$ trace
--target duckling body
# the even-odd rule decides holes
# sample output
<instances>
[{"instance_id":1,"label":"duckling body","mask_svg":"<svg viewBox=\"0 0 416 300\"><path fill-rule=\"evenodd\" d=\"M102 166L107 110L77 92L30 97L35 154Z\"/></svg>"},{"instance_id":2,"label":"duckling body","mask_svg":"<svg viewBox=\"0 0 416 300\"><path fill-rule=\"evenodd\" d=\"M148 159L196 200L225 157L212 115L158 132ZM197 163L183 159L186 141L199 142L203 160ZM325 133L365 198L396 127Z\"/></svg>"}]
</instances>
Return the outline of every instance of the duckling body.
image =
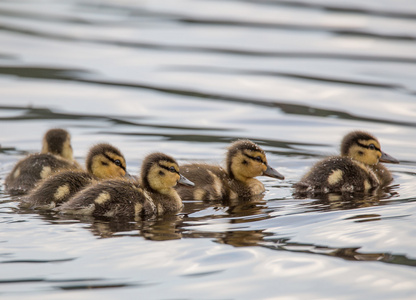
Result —
<instances>
[{"instance_id":1,"label":"duckling body","mask_svg":"<svg viewBox=\"0 0 416 300\"><path fill-rule=\"evenodd\" d=\"M341 192L365 192L388 185L393 179L391 173L380 162L398 163L398 161L380 149L380 144L376 138L368 133L360 131L353 131L345 136L341 143L341 155L326 158L316 163L311 169L300 181L294 185L296 195L303 196L326 193Z\"/></svg>"},{"instance_id":2,"label":"duckling body","mask_svg":"<svg viewBox=\"0 0 416 300\"><path fill-rule=\"evenodd\" d=\"M231 144L228 149L226 161L226 169L219 166L204 164L189 164L181 166L181 173L196 185L191 187L185 186L178 186L177 190L182 199L187 200L227 200L239 198L249 198L262 193L265 191L264 185L254 177L263 175L284 180L284 176L279 173L268 165L265 153L258 145L248 140L240 140Z\"/></svg>"},{"instance_id":3,"label":"duckling body","mask_svg":"<svg viewBox=\"0 0 416 300\"><path fill-rule=\"evenodd\" d=\"M64 214L83 215L110 217L138 217L145 218L157 214L157 209L155 204L146 192L140 187L139 183L120 179L106 180L82 190L73 197L67 202L60 206L57 210Z\"/></svg>"},{"instance_id":4,"label":"duckling body","mask_svg":"<svg viewBox=\"0 0 416 300\"><path fill-rule=\"evenodd\" d=\"M31 190L35 185L39 181L46 178L55 173L62 170L75 170L80 169L79 165L73 158L73 153L69 134L66 130L60 129L52 129L45 133L43 140L42 153L32 154L21 160L16 164L5 180L5 186L7 191L14 195L24 194Z\"/></svg>"},{"instance_id":5,"label":"duckling body","mask_svg":"<svg viewBox=\"0 0 416 300\"><path fill-rule=\"evenodd\" d=\"M173 158L162 153L154 153L147 156L144 160L141 170L141 177L140 181L129 181L121 179L106 180L82 190L60 207L56 209L65 214L75 214L112 217L132 217L147 218L151 216L172 212L178 212L182 207L182 201L177 192L173 188L177 183L186 184L193 184L179 173L179 166Z\"/></svg>"},{"instance_id":6,"label":"duckling body","mask_svg":"<svg viewBox=\"0 0 416 300\"><path fill-rule=\"evenodd\" d=\"M128 175L126 171L126 164L125 159L120 150L109 144L103 143L92 147L87 155L86 164L87 171L64 171L59 173L44 180L29 193L27 197L23 199L23 205L35 208L39 208L50 209L67 201L76 193L88 185L95 183L103 179L109 179L115 177L122 177Z\"/></svg>"}]
</instances>

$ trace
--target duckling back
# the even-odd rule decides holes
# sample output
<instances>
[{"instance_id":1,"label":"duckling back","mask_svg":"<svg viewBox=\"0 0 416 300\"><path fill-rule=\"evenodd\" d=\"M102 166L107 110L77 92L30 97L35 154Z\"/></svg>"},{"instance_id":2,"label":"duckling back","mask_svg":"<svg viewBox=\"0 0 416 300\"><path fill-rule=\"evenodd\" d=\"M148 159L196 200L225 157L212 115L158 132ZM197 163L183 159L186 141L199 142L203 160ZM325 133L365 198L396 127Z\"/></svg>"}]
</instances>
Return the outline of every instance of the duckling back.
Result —
<instances>
[{"instance_id":1,"label":"duckling back","mask_svg":"<svg viewBox=\"0 0 416 300\"><path fill-rule=\"evenodd\" d=\"M299 196L305 196L324 193L339 192L364 192L376 188L380 185L379 181L375 173L367 166L348 157L334 156L336 157L330 157L316 163L306 175L299 182L294 185L295 193Z\"/></svg>"},{"instance_id":2,"label":"duckling back","mask_svg":"<svg viewBox=\"0 0 416 300\"><path fill-rule=\"evenodd\" d=\"M187 200L218 200L230 198L235 198L236 194L231 190L231 180L225 170L219 166L215 166L206 164L187 164L181 166L180 171L185 177L194 182L195 186L190 186L178 185L176 189L182 199Z\"/></svg>"},{"instance_id":3,"label":"duckling back","mask_svg":"<svg viewBox=\"0 0 416 300\"><path fill-rule=\"evenodd\" d=\"M60 206L56 210L66 214L85 215L112 217L116 216L129 217L140 217L144 218L156 214L156 208L152 200L140 186L137 182L133 182L128 180L117 179L101 181L97 185L90 186L78 193L67 202Z\"/></svg>"},{"instance_id":4,"label":"duckling back","mask_svg":"<svg viewBox=\"0 0 416 300\"><path fill-rule=\"evenodd\" d=\"M92 174L82 171L63 171L42 181L40 185L31 190L27 196L22 199L22 206L27 207L45 209L51 209L65 202L83 188L93 183L96 181Z\"/></svg>"},{"instance_id":5,"label":"duckling back","mask_svg":"<svg viewBox=\"0 0 416 300\"><path fill-rule=\"evenodd\" d=\"M19 195L24 194L34 188L37 182L63 170L77 170L79 167L72 162L50 154L33 154L18 162L5 180L5 187L8 192L13 195Z\"/></svg>"},{"instance_id":6,"label":"duckling back","mask_svg":"<svg viewBox=\"0 0 416 300\"><path fill-rule=\"evenodd\" d=\"M71 136L66 130L57 128L48 130L43 137L41 154L33 154L19 161L5 180L6 190L13 195L24 194L33 188L38 181L47 177L56 172L66 169L70 170L81 169L81 168L77 162L73 160L73 152L71 144Z\"/></svg>"}]
</instances>

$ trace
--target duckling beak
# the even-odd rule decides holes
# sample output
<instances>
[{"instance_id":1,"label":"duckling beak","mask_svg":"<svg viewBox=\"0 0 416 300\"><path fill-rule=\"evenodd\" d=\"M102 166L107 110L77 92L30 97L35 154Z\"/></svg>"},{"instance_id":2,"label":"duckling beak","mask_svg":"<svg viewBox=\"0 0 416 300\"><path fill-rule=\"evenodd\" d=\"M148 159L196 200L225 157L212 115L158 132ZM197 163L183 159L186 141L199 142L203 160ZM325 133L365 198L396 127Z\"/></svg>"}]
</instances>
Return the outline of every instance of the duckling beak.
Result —
<instances>
[{"instance_id":1,"label":"duckling beak","mask_svg":"<svg viewBox=\"0 0 416 300\"><path fill-rule=\"evenodd\" d=\"M180 184L188 186L195 186L195 184L191 181L187 179L187 178L180 174L180 178L178 182Z\"/></svg>"},{"instance_id":2,"label":"duckling beak","mask_svg":"<svg viewBox=\"0 0 416 300\"><path fill-rule=\"evenodd\" d=\"M382 151L381 150L382 155L379 160L381 162L397 164L399 164L399 161L393 157L386 153Z\"/></svg>"},{"instance_id":3,"label":"duckling beak","mask_svg":"<svg viewBox=\"0 0 416 300\"><path fill-rule=\"evenodd\" d=\"M268 165L266 171L262 174L265 176L267 176L283 180L286 178L275 169Z\"/></svg>"}]
</instances>

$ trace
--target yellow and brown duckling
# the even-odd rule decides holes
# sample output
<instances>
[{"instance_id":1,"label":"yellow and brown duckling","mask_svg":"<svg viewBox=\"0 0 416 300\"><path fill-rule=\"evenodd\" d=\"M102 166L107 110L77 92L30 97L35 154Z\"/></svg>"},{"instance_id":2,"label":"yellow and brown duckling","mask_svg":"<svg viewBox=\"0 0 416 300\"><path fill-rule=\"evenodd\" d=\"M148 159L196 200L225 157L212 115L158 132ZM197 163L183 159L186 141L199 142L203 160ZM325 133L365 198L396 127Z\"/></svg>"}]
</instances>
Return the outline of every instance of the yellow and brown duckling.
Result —
<instances>
[{"instance_id":1,"label":"yellow and brown duckling","mask_svg":"<svg viewBox=\"0 0 416 300\"><path fill-rule=\"evenodd\" d=\"M240 140L230 144L226 157L226 169L216 165L202 164L198 163L194 164L189 164L181 166L181 173L196 184L192 187L182 186L178 186L177 190L182 199L187 200L227 200L241 198L249 198L261 194L265 191L264 185L254 177L263 175L283 180L284 176L268 165L265 152L256 144L249 140Z\"/></svg>"},{"instance_id":2,"label":"yellow and brown duckling","mask_svg":"<svg viewBox=\"0 0 416 300\"><path fill-rule=\"evenodd\" d=\"M149 155L144 159L141 170L140 182L136 181L119 179L106 180L82 190L56 210L65 214L86 215L112 217L131 217L146 218L167 213L177 212L183 207L182 200L174 188L177 184L192 185L194 184L179 173L179 167L176 161L171 157L162 153L154 153Z\"/></svg>"},{"instance_id":3,"label":"yellow and brown duckling","mask_svg":"<svg viewBox=\"0 0 416 300\"><path fill-rule=\"evenodd\" d=\"M33 188L38 181L46 178L53 174L54 172L66 169L71 170L81 169L80 165L74 160L70 134L65 129L51 129L44 134L41 153L31 154L18 162L5 180L5 186L7 191L13 195L24 194Z\"/></svg>"},{"instance_id":4,"label":"yellow and brown duckling","mask_svg":"<svg viewBox=\"0 0 416 300\"><path fill-rule=\"evenodd\" d=\"M294 185L296 195L303 196L317 194L337 192L366 192L376 188L388 185L394 179L386 167L384 167L380 162L393 163L399 163L399 161L381 150L379 141L372 135L366 132L360 131L353 131L345 136L341 143L341 156L333 156L322 160L315 164L311 169L299 182Z\"/></svg>"},{"instance_id":5,"label":"yellow and brown duckling","mask_svg":"<svg viewBox=\"0 0 416 300\"><path fill-rule=\"evenodd\" d=\"M118 148L106 143L101 143L92 147L89 152L86 159L86 171L63 171L40 182L27 196L23 201L23 206L29 206L33 208L39 208L50 209L65 202L76 193L88 185L96 183L100 180L120 177L129 176L126 170L126 160Z\"/></svg>"}]
</instances>

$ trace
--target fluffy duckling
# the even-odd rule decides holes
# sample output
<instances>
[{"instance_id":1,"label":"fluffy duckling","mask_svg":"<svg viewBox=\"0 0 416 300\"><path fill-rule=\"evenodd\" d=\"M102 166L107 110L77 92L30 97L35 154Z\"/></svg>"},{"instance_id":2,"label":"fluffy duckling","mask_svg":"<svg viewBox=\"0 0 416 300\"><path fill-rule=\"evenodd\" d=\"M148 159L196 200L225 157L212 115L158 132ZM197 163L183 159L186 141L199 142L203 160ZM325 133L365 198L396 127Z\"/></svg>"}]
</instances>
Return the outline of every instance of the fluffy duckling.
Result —
<instances>
[{"instance_id":1,"label":"fluffy duckling","mask_svg":"<svg viewBox=\"0 0 416 300\"><path fill-rule=\"evenodd\" d=\"M225 170L219 166L204 164L189 164L181 166L181 173L195 183L195 187L178 186L177 190L182 199L187 200L229 200L239 198L250 198L265 191L264 185L258 180L254 178L262 175L284 180L284 176L268 165L265 152L256 144L248 140L240 140L230 144L226 157L226 168Z\"/></svg>"},{"instance_id":2,"label":"fluffy duckling","mask_svg":"<svg viewBox=\"0 0 416 300\"><path fill-rule=\"evenodd\" d=\"M388 185L393 179L391 173L380 162L393 163L399 163L399 161L381 150L379 141L372 135L366 132L360 131L353 131L345 136L341 143L341 155L327 158L322 160L315 164L307 174L299 182L294 185L295 193L302 196L304 194L315 194L337 192L366 192L375 188Z\"/></svg>"},{"instance_id":3,"label":"fluffy duckling","mask_svg":"<svg viewBox=\"0 0 416 300\"><path fill-rule=\"evenodd\" d=\"M170 212L178 212L182 207L182 201L175 189L173 187L178 183L186 185L192 185L194 184L180 174L177 162L171 157L162 153L154 153L147 156L144 160L142 165L140 182L118 179L120 180L107 180L86 188L78 193L66 203L56 209L62 213L69 214L114 217L136 217L145 218Z\"/></svg>"},{"instance_id":4,"label":"fluffy duckling","mask_svg":"<svg viewBox=\"0 0 416 300\"><path fill-rule=\"evenodd\" d=\"M76 193L83 188L102 179L108 179L117 177L130 176L126 171L126 161L120 150L109 144L103 143L92 147L89 152L86 159L86 167L87 171L63 171L42 181L38 186L33 189L23 201L23 206L29 206L33 208L39 208L50 209L65 202Z\"/></svg>"},{"instance_id":5,"label":"fluffy duckling","mask_svg":"<svg viewBox=\"0 0 416 300\"><path fill-rule=\"evenodd\" d=\"M71 136L65 129L51 129L44 134L41 153L32 154L21 160L17 163L5 180L5 186L7 191L14 195L24 194L31 190L39 180L46 178L57 171L65 169L75 170L81 168L77 162L73 158L73 152L71 144Z\"/></svg>"}]
</instances>

